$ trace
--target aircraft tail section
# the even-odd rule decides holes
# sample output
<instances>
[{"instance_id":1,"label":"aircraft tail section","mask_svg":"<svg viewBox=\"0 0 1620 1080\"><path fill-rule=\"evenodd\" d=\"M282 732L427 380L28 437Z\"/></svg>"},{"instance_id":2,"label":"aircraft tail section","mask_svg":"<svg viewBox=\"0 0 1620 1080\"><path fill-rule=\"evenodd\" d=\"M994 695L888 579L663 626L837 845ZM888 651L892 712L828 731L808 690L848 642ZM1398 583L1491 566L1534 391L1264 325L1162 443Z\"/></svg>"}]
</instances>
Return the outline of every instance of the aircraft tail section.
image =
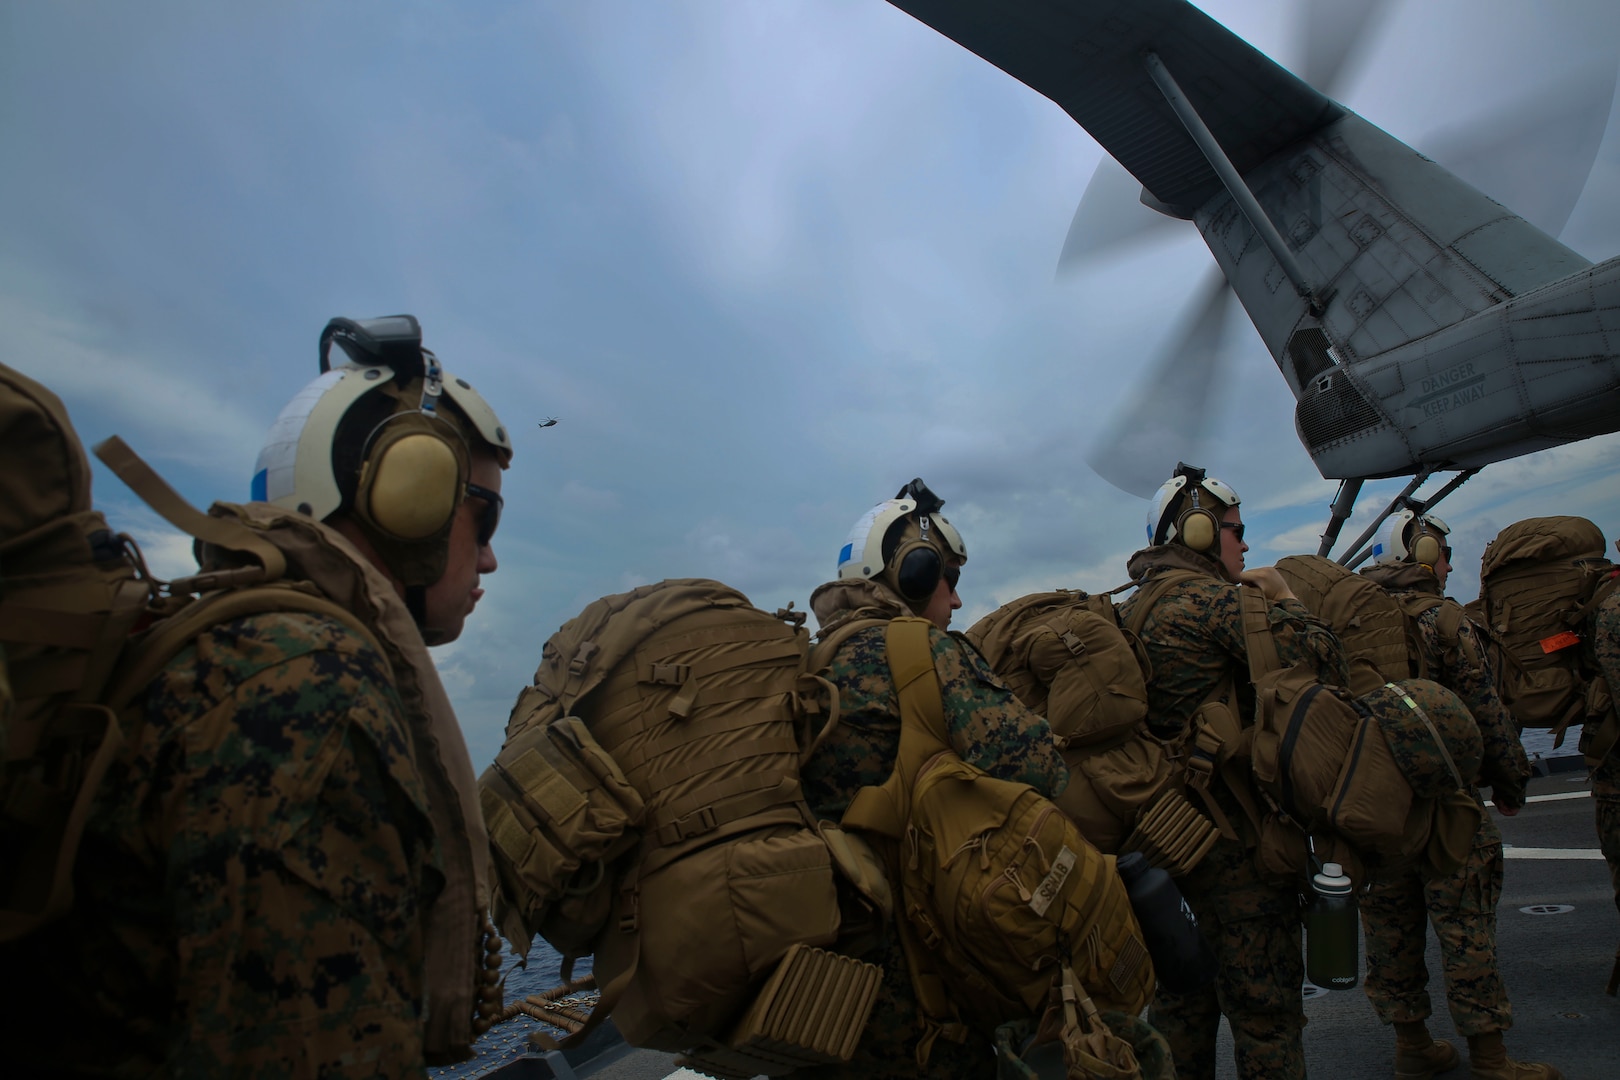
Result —
<instances>
[{"instance_id":1,"label":"aircraft tail section","mask_svg":"<svg viewBox=\"0 0 1620 1080\"><path fill-rule=\"evenodd\" d=\"M1243 178L1277 228L1325 310L1315 318L1234 200L1223 191L1200 208L1193 218L1297 398L1304 398L1313 380L1336 366L1387 352L1591 265L1589 261L1354 113L1347 112L1325 128L1281 151Z\"/></svg>"}]
</instances>

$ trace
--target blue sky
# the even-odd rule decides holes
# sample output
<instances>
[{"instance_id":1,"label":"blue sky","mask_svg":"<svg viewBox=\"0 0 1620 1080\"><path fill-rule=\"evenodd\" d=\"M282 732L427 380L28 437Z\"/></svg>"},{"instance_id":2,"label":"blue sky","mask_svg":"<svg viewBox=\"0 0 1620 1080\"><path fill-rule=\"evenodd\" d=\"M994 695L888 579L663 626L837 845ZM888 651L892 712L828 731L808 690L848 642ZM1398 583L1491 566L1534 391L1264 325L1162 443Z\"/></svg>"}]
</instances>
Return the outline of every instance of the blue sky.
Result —
<instances>
[{"instance_id":1,"label":"blue sky","mask_svg":"<svg viewBox=\"0 0 1620 1080\"><path fill-rule=\"evenodd\" d=\"M196 503L244 498L257 450L282 404L317 373L315 339L328 317L413 312L448 370L475 383L517 435L496 575L463 640L436 653L481 768L498 747L506 712L550 632L593 597L666 576L717 576L769 608L806 598L829 574L851 522L916 474L942 494L970 549L959 625L1032 588L1121 584L1147 505L1097 479L1083 463L1091 438L1165 340L1211 260L1191 227L1060 281L1053 271L1075 204L1102 152L1059 108L881 0L226 5L157 1L0 5L0 356L59 391L87 442L119 432ZM1514 116L1520 100L1590 61L1614 62L1620 9L1602 0L1526 5L1499 0L1397 1L1336 93L1374 122L1437 158L1449 132ZM1243 318L1229 326L1216 435L1202 462L1243 493L1255 564L1314 546L1336 485L1320 479L1292 431L1292 399ZM1461 561L1452 593L1471 598L1479 549L1501 526L1528 514L1581 513L1620 533L1620 439L1608 437L1492 466L1445 503ZM1620 122L1613 121L1562 239L1591 259L1620 255ZM1205 9L1287 65L1295 60L1298 3L1212 0ZM97 502L144 543L161 573L183 572L187 546L101 471ZM1512 156L1557 175L1551 156L1525 147ZM1363 516L1397 487L1387 481L1363 493Z\"/></svg>"}]
</instances>

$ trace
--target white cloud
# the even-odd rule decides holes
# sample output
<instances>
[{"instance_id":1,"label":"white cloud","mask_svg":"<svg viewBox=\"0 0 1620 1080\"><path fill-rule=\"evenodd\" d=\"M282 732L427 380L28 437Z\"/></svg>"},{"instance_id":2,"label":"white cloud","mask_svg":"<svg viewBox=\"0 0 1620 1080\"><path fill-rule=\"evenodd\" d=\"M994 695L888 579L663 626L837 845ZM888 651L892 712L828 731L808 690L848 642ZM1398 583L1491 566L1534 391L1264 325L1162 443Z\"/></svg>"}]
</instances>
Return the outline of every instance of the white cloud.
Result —
<instances>
[{"instance_id":1,"label":"white cloud","mask_svg":"<svg viewBox=\"0 0 1620 1080\"><path fill-rule=\"evenodd\" d=\"M718 575L766 608L808 599L856 515L918 474L939 490L970 545L959 626L1026 590L1118 586L1148 505L1099 481L1083 463L1097 434L1163 348L1210 258L1192 228L1055 282L1052 273L1076 202L1101 151L1055 105L882 0L551 4L203 6L162 1L85 20L60 5L17 5L0 40L0 59L20 109L0 110L0 351L62 393L87 439L120 430L194 501L241 496L260 441L280 406L315 373L314 339L329 316L414 311L449 369L474 381L510 426L516 445L496 577L464 640L439 656L482 765L548 633L598 595L673 575ZM1400 137L1504 106L1511 92L1620 39L1620 31L1569 36L1570 23L1611 29L1620 9L1604 0L1530 6L1501 0L1430 0L1395 5L1342 96ZM1314 548L1336 485L1320 479L1293 432L1291 397L1246 319L1233 315L1199 462L1241 491L1258 558ZM1612 436L1491 466L1443 504L1461 552L1520 515L1577 512L1620 532L1620 439ZM1592 257L1620 249L1620 139L1614 122L1565 240ZM1286 63L1296 55L1293 0L1211 0L1202 7ZM180 567L185 541L118 506L157 564ZM1370 482L1343 538L1353 538L1402 481Z\"/></svg>"}]
</instances>

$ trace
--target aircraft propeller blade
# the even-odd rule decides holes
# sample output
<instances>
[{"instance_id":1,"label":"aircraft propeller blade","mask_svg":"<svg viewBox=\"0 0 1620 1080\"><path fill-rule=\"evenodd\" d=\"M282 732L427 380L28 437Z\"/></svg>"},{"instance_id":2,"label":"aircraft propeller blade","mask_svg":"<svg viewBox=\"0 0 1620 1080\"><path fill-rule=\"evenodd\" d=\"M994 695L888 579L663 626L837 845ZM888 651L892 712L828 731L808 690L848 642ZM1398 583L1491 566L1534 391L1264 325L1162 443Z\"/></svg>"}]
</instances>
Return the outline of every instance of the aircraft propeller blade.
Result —
<instances>
[{"instance_id":1,"label":"aircraft propeller blade","mask_svg":"<svg viewBox=\"0 0 1620 1080\"><path fill-rule=\"evenodd\" d=\"M1584 190L1607 129L1617 82L1615 65L1592 67L1476 121L1443 129L1424 141L1425 153L1463 179L1553 237L1561 234Z\"/></svg>"},{"instance_id":2,"label":"aircraft propeller blade","mask_svg":"<svg viewBox=\"0 0 1620 1080\"><path fill-rule=\"evenodd\" d=\"M1086 188L1076 209L1058 261L1057 270L1060 277L1081 268L1090 260L1114 250L1186 230L1186 223L1150 209L1140 202L1141 183L1110 155L1104 154Z\"/></svg>"},{"instance_id":3,"label":"aircraft propeller blade","mask_svg":"<svg viewBox=\"0 0 1620 1080\"><path fill-rule=\"evenodd\" d=\"M1305 81L1330 96L1336 96L1342 88L1346 72L1353 70L1355 62L1366 52L1372 40L1371 31L1388 6L1387 0L1298 0L1300 15L1301 60L1295 73Z\"/></svg>"},{"instance_id":4,"label":"aircraft propeller blade","mask_svg":"<svg viewBox=\"0 0 1620 1080\"><path fill-rule=\"evenodd\" d=\"M1140 201L1141 183L1112 157L1104 153L1077 206L1056 267L1060 277L1082 268L1091 259L1170 234L1183 227L1177 220L1145 207ZM1387 6L1387 0L1301 0L1303 57L1298 74L1306 81L1330 94L1341 76L1366 49L1375 20Z\"/></svg>"},{"instance_id":5,"label":"aircraft propeller blade","mask_svg":"<svg viewBox=\"0 0 1620 1080\"><path fill-rule=\"evenodd\" d=\"M1201 284L1188 308L1192 313L1149 372L1137 380L1132 399L1114 413L1090 451L1086 462L1096 473L1121 490L1144 498L1151 497L1179 460L1198 461L1220 370L1224 329L1233 296L1221 271L1215 270Z\"/></svg>"}]
</instances>

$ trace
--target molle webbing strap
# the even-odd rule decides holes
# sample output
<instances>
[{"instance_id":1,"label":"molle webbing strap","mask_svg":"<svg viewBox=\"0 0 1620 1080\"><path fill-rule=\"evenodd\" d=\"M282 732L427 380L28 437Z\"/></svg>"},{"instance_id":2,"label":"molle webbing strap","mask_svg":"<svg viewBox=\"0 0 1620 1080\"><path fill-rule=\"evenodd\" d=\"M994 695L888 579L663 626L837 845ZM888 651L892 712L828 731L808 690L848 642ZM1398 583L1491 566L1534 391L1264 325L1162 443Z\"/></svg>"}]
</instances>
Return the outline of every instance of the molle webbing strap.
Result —
<instances>
[{"instance_id":1,"label":"molle webbing strap","mask_svg":"<svg viewBox=\"0 0 1620 1080\"><path fill-rule=\"evenodd\" d=\"M703 795L647 813L646 824L647 834L656 838L661 846L671 846L715 831L732 822L757 815L774 807L792 808L803 799L799 782L789 777L774 777L767 775L739 777L714 782ZM795 809L793 817L804 823L804 816ZM695 803L699 804L693 809L685 809Z\"/></svg>"},{"instance_id":2,"label":"molle webbing strap","mask_svg":"<svg viewBox=\"0 0 1620 1080\"><path fill-rule=\"evenodd\" d=\"M1238 585L1242 609L1243 624L1251 683L1257 684L1262 677L1281 668L1282 664L1270 626L1271 601L1258 587Z\"/></svg>"},{"instance_id":3,"label":"molle webbing strap","mask_svg":"<svg viewBox=\"0 0 1620 1080\"><path fill-rule=\"evenodd\" d=\"M696 681L733 669L757 668L776 662L781 671L768 677L754 670L734 688L709 684L702 689L703 705L792 692L797 679L802 651L796 637L783 635L780 625L741 624L730 628L718 627L697 633L680 635L681 640L702 637L709 640L687 640L675 648L672 638L655 638L657 649L637 649L632 663L625 664L590 689L596 702L608 702L639 697L638 687L645 685L682 687L683 691L670 701L670 713L684 717L696 706ZM611 707L593 727L600 742L618 742L623 728L644 726L640 710L629 710L625 724L614 724ZM724 646L723 650L708 658L675 663L668 658L711 644ZM756 639L748 644L727 637L733 632Z\"/></svg>"},{"instance_id":4,"label":"molle webbing strap","mask_svg":"<svg viewBox=\"0 0 1620 1080\"><path fill-rule=\"evenodd\" d=\"M149 584L132 576L116 582L109 576L96 580L87 579L67 584L32 587L6 583L11 591L0 603L0 642L43 646L54 651L31 657L25 665L14 663L10 671L12 693L18 701L66 694L78 701L97 700L135 622L145 612L151 590Z\"/></svg>"},{"instance_id":5,"label":"molle webbing strap","mask_svg":"<svg viewBox=\"0 0 1620 1080\"><path fill-rule=\"evenodd\" d=\"M596 740L607 747L626 772L642 772L644 766L670 753L679 751L692 743L692 735L683 727L684 721L676 718L641 730L625 731L631 724L612 725L595 722L592 726L593 732L600 732ZM756 712L739 708L728 715L706 718L703 729L705 738L751 729L778 728L786 733L793 729L785 720L776 724L763 724ZM742 745L756 746L755 754L764 754L776 751L763 749L758 738L741 741ZM718 759L706 754L703 759L718 765ZM705 698L705 705L713 704Z\"/></svg>"},{"instance_id":6,"label":"molle webbing strap","mask_svg":"<svg viewBox=\"0 0 1620 1080\"><path fill-rule=\"evenodd\" d=\"M250 555L259 562L263 570L252 575L256 583L278 579L285 573L285 557L277 547L238 522L206 515L193 507L116 435L93 447L96 456L145 502L177 529L206 543ZM216 575L201 575L198 587L204 589L233 582L222 577L235 572L225 571L218 582L206 580Z\"/></svg>"},{"instance_id":7,"label":"molle webbing strap","mask_svg":"<svg viewBox=\"0 0 1620 1080\"><path fill-rule=\"evenodd\" d=\"M1589 632L1584 625L1598 607L1620 584L1620 567L1604 573L1589 599L1571 614L1567 621L1577 634L1587 638ZM1620 550L1620 539L1616 539L1616 546Z\"/></svg>"},{"instance_id":8,"label":"molle webbing strap","mask_svg":"<svg viewBox=\"0 0 1620 1080\"><path fill-rule=\"evenodd\" d=\"M666 786L679 784L740 761L782 755L785 763L796 758L799 743L794 736L763 737L706 752L701 757L660 768L647 770L640 774L647 780L649 789L657 791Z\"/></svg>"}]
</instances>

